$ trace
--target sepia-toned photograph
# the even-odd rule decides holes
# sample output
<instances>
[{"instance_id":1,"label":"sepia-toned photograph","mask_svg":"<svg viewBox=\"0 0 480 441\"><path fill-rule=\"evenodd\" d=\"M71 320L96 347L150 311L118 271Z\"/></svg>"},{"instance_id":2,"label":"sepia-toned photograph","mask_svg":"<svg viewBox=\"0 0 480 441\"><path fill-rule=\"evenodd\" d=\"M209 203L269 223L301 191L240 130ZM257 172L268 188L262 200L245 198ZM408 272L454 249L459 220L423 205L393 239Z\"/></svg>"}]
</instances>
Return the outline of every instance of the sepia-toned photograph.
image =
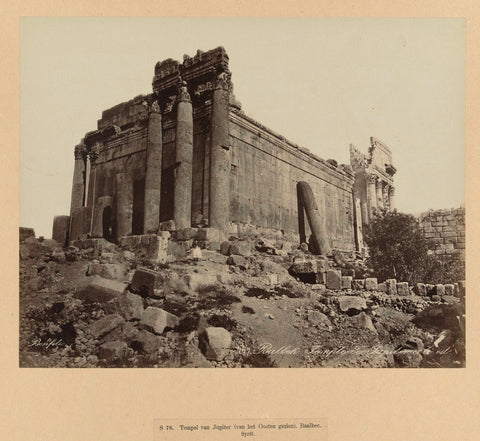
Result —
<instances>
[{"instance_id":1,"label":"sepia-toned photograph","mask_svg":"<svg viewBox=\"0 0 480 441\"><path fill-rule=\"evenodd\" d=\"M25 17L20 19L20 219L19 242L19 365L23 368L465 368L465 19L376 18L71 18Z\"/></svg>"}]
</instances>

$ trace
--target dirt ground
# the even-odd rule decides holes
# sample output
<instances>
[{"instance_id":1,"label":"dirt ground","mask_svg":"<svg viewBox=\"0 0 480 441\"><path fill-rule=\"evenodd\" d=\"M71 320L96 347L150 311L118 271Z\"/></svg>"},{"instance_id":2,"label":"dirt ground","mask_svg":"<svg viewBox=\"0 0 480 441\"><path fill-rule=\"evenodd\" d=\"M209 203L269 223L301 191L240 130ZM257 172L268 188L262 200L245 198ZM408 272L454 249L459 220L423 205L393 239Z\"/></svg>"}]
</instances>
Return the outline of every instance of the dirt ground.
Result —
<instances>
[{"instance_id":1,"label":"dirt ground","mask_svg":"<svg viewBox=\"0 0 480 441\"><path fill-rule=\"evenodd\" d=\"M42 242L30 237L20 248L20 345L19 362L21 367L251 367L465 367L464 303L462 299L446 296L442 299L414 296L388 296L382 292L359 290L328 290L322 285L303 283L288 273L294 257L290 252L277 256L259 250L235 262L216 251L202 250L201 258L182 257L167 263L155 265L135 258L132 254L111 245L106 250L62 248L52 241ZM100 277L110 283L123 282L125 291L112 299L86 300L81 294L87 292L93 280ZM155 289L155 296L132 290L132 279L139 268L154 270L163 283ZM146 309L157 314L154 326L144 318ZM159 317L168 324L158 330ZM350 301L354 304L349 308L341 306Z\"/></svg>"}]
</instances>

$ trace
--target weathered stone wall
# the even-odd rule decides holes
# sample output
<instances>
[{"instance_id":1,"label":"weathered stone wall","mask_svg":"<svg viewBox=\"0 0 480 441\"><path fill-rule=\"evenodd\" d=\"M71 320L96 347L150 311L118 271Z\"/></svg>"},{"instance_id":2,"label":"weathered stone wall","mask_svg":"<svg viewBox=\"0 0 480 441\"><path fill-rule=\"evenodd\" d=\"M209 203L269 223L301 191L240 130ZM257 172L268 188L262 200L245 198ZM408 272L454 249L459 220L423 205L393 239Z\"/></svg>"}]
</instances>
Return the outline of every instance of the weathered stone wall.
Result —
<instances>
[{"instance_id":1,"label":"weathered stone wall","mask_svg":"<svg viewBox=\"0 0 480 441\"><path fill-rule=\"evenodd\" d=\"M457 209L433 210L423 213L419 217L420 224L424 232L426 238L432 241L432 249L438 256L453 256L465 262L465 208L462 207Z\"/></svg>"},{"instance_id":2,"label":"weathered stone wall","mask_svg":"<svg viewBox=\"0 0 480 441\"><path fill-rule=\"evenodd\" d=\"M297 182L302 181L308 182L313 190L318 207L326 219L326 227L331 247L348 250L355 249L352 190L353 184L353 174L349 168L341 166L337 167L316 157L306 150L294 145L257 123L240 112L231 112L230 119L231 163L230 195L231 193L230 214L232 223L251 224L259 227L275 229L298 233ZM307 237L311 232L307 226Z\"/></svg>"}]
</instances>

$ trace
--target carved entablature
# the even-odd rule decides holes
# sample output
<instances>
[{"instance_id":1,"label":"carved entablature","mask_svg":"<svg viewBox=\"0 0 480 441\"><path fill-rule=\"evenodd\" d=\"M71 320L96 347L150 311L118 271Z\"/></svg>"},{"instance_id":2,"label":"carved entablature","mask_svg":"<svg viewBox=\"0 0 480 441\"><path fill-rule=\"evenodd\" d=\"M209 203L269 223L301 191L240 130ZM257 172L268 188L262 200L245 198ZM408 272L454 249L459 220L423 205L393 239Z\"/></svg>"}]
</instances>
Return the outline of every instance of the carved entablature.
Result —
<instances>
[{"instance_id":1,"label":"carved entablature","mask_svg":"<svg viewBox=\"0 0 480 441\"><path fill-rule=\"evenodd\" d=\"M364 154L359 151L353 144L350 144L350 163L352 167L354 170L361 169L365 169L367 166L367 160Z\"/></svg>"},{"instance_id":2,"label":"carved entablature","mask_svg":"<svg viewBox=\"0 0 480 441\"><path fill-rule=\"evenodd\" d=\"M155 72L152 84L154 92L163 100L174 94L184 81L188 92L195 102L205 102L211 98L211 93L214 88L217 81L217 77L223 74L228 74L230 80L230 73L228 67L229 59L224 47L219 47L207 52L198 51L194 57L184 56L183 64L171 59L160 62L155 66ZM228 90L232 90L231 84Z\"/></svg>"},{"instance_id":3,"label":"carved entablature","mask_svg":"<svg viewBox=\"0 0 480 441\"><path fill-rule=\"evenodd\" d=\"M396 172L397 171L395 167L391 164L385 164L385 170L388 175L392 177Z\"/></svg>"}]
</instances>

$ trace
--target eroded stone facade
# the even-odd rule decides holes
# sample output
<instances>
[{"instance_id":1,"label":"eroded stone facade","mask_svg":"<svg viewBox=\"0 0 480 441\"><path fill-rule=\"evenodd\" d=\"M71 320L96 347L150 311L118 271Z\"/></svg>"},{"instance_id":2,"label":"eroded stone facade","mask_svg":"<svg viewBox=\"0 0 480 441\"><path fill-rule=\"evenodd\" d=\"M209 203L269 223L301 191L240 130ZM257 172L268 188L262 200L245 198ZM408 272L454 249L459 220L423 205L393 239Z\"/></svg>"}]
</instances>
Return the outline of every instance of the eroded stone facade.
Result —
<instances>
[{"instance_id":1,"label":"eroded stone facade","mask_svg":"<svg viewBox=\"0 0 480 441\"><path fill-rule=\"evenodd\" d=\"M373 138L369 157L363 163L357 150L352 150L352 166L323 160L245 115L233 93L228 54L220 47L208 52L198 51L194 57L184 56L183 64L170 58L155 65L152 94L142 95L104 111L95 131L86 134L81 144L75 147L75 160L70 219L70 241L87 236L116 240L123 236L156 233L161 223L171 220L177 229L193 226L212 227L230 234L252 230L294 235L298 238L299 222L297 183L303 180L312 188L318 209L322 213L330 247L345 250L362 249L361 228L368 220L373 208L379 206L391 207L393 203L391 153L383 143ZM369 183L371 173L376 177L376 182ZM310 230L307 224L305 233L309 236Z\"/></svg>"}]
</instances>

